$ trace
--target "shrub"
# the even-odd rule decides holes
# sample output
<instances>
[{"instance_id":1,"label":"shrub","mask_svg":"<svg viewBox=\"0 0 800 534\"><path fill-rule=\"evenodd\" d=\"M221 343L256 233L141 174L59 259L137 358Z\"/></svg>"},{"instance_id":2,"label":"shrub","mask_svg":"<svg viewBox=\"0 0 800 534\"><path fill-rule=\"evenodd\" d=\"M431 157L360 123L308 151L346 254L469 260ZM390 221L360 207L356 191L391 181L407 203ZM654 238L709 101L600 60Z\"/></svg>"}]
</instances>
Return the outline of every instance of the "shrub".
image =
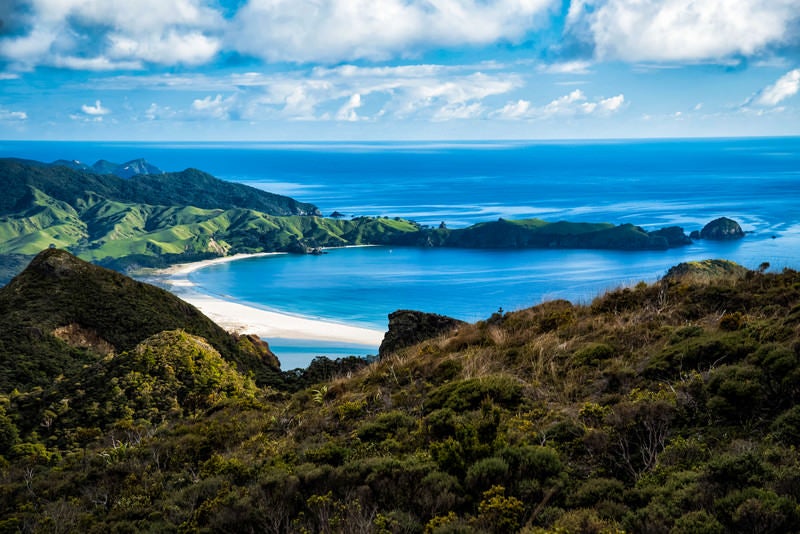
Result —
<instances>
[{"instance_id":1,"label":"shrub","mask_svg":"<svg viewBox=\"0 0 800 534\"><path fill-rule=\"evenodd\" d=\"M479 512L478 519L479 523L491 529L492 532L499 534L516 532L518 528L524 512L524 505L520 500L512 496L507 498L505 495L505 487L497 485L483 493L483 498L478 507Z\"/></svg>"},{"instance_id":2,"label":"shrub","mask_svg":"<svg viewBox=\"0 0 800 534\"><path fill-rule=\"evenodd\" d=\"M727 313L723 315L720 319L719 324L720 329L727 331L735 331L741 329L745 324L745 320L741 312L736 312L732 313Z\"/></svg>"},{"instance_id":3,"label":"shrub","mask_svg":"<svg viewBox=\"0 0 800 534\"><path fill-rule=\"evenodd\" d=\"M690 512L677 519L673 527L670 531L670 534L724 534L725 530L717 519L704 510Z\"/></svg>"},{"instance_id":4,"label":"shrub","mask_svg":"<svg viewBox=\"0 0 800 534\"><path fill-rule=\"evenodd\" d=\"M400 411L395 410L380 415L372 422L365 423L357 429L356 434L362 441L380 442L401 431L410 431L416 428L416 420L410 416Z\"/></svg>"},{"instance_id":5,"label":"shrub","mask_svg":"<svg viewBox=\"0 0 800 534\"><path fill-rule=\"evenodd\" d=\"M770 428L773 433L778 440L788 445L800 445L800 405L796 405L781 414L772 424Z\"/></svg>"},{"instance_id":6,"label":"shrub","mask_svg":"<svg viewBox=\"0 0 800 534\"><path fill-rule=\"evenodd\" d=\"M497 457L490 457L479 460L469 467L465 479L465 483L468 488L474 491L483 491L495 485L504 483L509 471L509 465L503 458Z\"/></svg>"},{"instance_id":7,"label":"shrub","mask_svg":"<svg viewBox=\"0 0 800 534\"><path fill-rule=\"evenodd\" d=\"M605 360L614 356L615 352L613 348L607 344L603 343L590 343L575 352L573 358L574 362L580 365L596 365Z\"/></svg>"},{"instance_id":8,"label":"shrub","mask_svg":"<svg viewBox=\"0 0 800 534\"><path fill-rule=\"evenodd\" d=\"M435 389L430 395L427 407L430 411L437 408L448 408L458 411L474 410L480 406L484 399L488 398L500 405L510 409L518 407L523 399L521 385L517 380L509 377L496 375L483 378L476 378L448 384Z\"/></svg>"}]
</instances>

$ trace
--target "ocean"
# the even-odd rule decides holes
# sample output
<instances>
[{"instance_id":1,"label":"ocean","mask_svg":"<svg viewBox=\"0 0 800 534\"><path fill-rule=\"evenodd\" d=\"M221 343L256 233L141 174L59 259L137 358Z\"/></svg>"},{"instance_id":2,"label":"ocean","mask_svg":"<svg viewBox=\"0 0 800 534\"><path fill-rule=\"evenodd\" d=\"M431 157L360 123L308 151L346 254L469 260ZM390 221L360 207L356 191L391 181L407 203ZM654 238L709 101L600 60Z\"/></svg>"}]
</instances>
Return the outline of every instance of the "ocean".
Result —
<instances>
[{"instance_id":1,"label":"ocean","mask_svg":"<svg viewBox=\"0 0 800 534\"><path fill-rule=\"evenodd\" d=\"M300 315L385 329L388 313L402 307L445 314L471 321L485 318L499 309L511 311L557 297L585 303L607 289L658 279L671 266L685 260L727 258L752 268L769 261L772 269L800 268L800 138L553 142L389 143L234 143L20 142L0 141L0 156L42 160L77 159L91 164L99 158L119 162L142 157L168 172L193 166L224 179L244 183L318 205L325 215L338 211L348 216L375 215L410 218L424 224L460 227L501 217L639 224L648 230L677 224L689 232L722 215L738 220L747 233L743 240L730 243L699 242L683 248L648 252L532 250L498 251L372 247L332 250L324 256L275 256L220 264L194 272L190 277L200 290L257 306ZM314 355L374 354L378 347L345 347L280 340L272 345L287 368L306 364Z\"/></svg>"}]
</instances>

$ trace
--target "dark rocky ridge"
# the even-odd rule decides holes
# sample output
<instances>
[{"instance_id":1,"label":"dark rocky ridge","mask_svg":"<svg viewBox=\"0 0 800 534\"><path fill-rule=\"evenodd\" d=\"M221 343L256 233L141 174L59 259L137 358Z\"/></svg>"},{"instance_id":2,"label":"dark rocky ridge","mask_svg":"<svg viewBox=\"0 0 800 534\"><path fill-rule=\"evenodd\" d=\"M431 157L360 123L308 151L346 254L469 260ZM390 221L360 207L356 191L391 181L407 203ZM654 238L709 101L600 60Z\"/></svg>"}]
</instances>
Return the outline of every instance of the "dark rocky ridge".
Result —
<instances>
[{"instance_id":1,"label":"dark rocky ridge","mask_svg":"<svg viewBox=\"0 0 800 534\"><path fill-rule=\"evenodd\" d=\"M388 328L379 349L379 356L382 357L395 351L438 336L451 331L468 323L452 318L437 314L408 310L399 310L390 314Z\"/></svg>"}]
</instances>

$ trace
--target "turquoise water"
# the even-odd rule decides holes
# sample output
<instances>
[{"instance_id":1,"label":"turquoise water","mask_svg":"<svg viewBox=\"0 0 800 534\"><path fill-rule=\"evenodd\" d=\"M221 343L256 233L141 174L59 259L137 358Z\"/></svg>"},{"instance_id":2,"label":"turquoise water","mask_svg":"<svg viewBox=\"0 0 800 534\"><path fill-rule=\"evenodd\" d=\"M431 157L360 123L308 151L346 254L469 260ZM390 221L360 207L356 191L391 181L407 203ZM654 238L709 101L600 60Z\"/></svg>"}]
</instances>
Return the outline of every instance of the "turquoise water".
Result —
<instances>
[{"instance_id":1,"label":"turquoise water","mask_svg":"<svg viewBox=\"0 0 800 534\"><path fill-rule=\"evenodd\" d=\"M210 266L192 273L189 278L203 290L252 304L328 320L340 321L380 329L386 329L388 314L399 308L415 309L444 314L470 321L484 319L500 308L510 312L556 298L586 303L607 289L657 279L671 266L684 261L724 256L754 269L765 260L775 268L798 264L800 232L775 239L750 234L745 240L731 243L704 242L679 249L640 252L539 250L495 251L374 247L334 249L321 256L282 255L250 259Z\"/></svg>"},{"instance_id":2,"label":"turquoise water","mask_svg":"<svg viewBox=\"0 0 800 534\"><path fill-rule=\"evenodd\" d=\"M238 181L317 204L325 214L403 216L425 224L459 227L500 217L623 223L632 222L652 230L667 225L682 225L687 233L722 215L738 220L749 234L744 240L732 243L699 242L687 247L660 252L431 250L376 247L334 250L323 256L276 256L217 265L192 273L191 278L201 290L255 305L286 312L385 329L387 313L403 307L445 314L471 321L485 318L498 309L513 310L557 297L586 303L605 290L643 280L654 281L679 261L724 257L754 268L766 260L775 269L800 267L800 138L745 139L526 143L522 142L446 143L166 143L0 142L0 155L45 160L65 159L127 161L141 156L167 171L196 167L225 179ZM314 355L374 354L378 347L347 347L279 340L272 344L287 368L306 364Z\"/></svg>"}]
</instances>

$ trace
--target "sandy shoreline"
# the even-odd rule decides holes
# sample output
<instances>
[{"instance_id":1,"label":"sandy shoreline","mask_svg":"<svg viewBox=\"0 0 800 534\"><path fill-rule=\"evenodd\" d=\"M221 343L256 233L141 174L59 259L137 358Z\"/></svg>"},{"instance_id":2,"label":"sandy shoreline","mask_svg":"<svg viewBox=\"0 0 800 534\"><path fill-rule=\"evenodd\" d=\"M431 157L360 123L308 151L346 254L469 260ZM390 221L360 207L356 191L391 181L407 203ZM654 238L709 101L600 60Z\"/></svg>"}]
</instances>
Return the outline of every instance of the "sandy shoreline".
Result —
<instances>
[{"instance_id":1,"label":"sandy shoreline","mask_svg":"<svg viewBox=\"0 0 800 534\"><path fill-rule=\"evenodd\" d=\"M258 253L256 254L240 254L196 262L174 265L148 274L148 278L153 278L184 300L195 306L211 319L228 331L258 335L268 341L275 339L287 339L349 344L378 347L383 338L383 331L321 320L267 310L206 294L198 290L188 277L191 272L213 265L250 258L284 254L286 253Z\"/></svg>"}]
</instances>

